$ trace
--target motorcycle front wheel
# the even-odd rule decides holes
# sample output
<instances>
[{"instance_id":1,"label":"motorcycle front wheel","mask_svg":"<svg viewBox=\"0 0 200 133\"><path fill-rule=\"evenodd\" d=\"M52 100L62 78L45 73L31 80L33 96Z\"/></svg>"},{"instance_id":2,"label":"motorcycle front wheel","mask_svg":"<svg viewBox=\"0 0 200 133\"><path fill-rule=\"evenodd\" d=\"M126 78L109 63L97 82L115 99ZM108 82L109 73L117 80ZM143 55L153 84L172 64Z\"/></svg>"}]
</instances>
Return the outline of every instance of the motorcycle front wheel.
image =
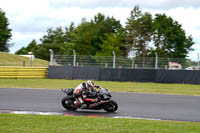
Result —
<instances>
[{"instance_id":1,"label":"motorcycle front wheel","mask_svg":"<svg viewBox=\"0 0 200 133\"><path fill-rule=\"evenodd\" d=\"M67 96L63 98L61 102L62 106L66 109L71 111L75 111L77 108L70 106L74 103L71 102L73 102L70 97Z\"/></svg>"},{"instance_id":2,"label":"motorcycle front wheel","mask_svg":"<svg viewBox=\"0 0 200 133\"><path fill-rule=\"evenodd\" d=\"M114 100L110 100L110 102L103 104L103 109L108 112L114 112L118 109L118 105Z\"/></svg>"}]
</instances>

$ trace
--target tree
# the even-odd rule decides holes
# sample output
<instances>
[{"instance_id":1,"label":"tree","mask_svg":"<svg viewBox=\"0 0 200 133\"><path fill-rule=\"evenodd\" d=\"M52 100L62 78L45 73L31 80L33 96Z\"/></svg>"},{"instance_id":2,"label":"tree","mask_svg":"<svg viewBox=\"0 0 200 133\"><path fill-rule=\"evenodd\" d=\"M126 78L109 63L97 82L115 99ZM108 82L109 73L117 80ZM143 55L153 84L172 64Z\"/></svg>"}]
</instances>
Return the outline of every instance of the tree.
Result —
<instances>
[{"instance_id":1,"label":"tree","mask_svg":"<svg viewBox=\"0 0 200 133\"><path fill-rule=\"evenodd\" d=\"M123 56L123 57L127 56L128 52L127 54L127 47L123 44L125 44L125 33L122 31L119 32L115 34L115 33L106 34L106 38L104 40L102 37L102 44L99 46L101 47L101 51L99 51L98 50L97 55L104 56L113 56L113 51L115 51L116 55L119 56Z\"/></svg>"},{"instance_id":2,"label":"tree","mask_svg":"<svg viewBox=\"0 0 200 133\"><path fill-rule=\"evenodd\" d=\"M139 8L139 6L135 6L133 10L131 12L130 17L126 20L128 20L127 23L126 27L127 33L127 42L129 46L129 51L133 51L132 50L136 52L138 56L143 57L147 56L147 52L148 44L151 40L152 21L152 16L151 14L146 12L147 13L142 13L142 12Z\"/></svg>"},{"instance_id":3,"label":"tree","mask_svg":"<svg viewBox=\"0 0 200 133\"><path fill-rule=\"evenodd\" d=\"M130 17L128 19L127 26L126 24L127 34L127 40L129 48L129 51L136 52L136 55L140 57L143 57L143 69L145 66L145 61L146 63L145 57L147 56L148 52L148 44L150 43L151 39L152 21L152 16L151 14L146 12L146 13L143 14L141 10L140 11L139 6L135 6L131 13Z\"/></svg>"},{"instance_id":4,"label":"tree","mask_svg":"<svg viewBox=\"0 0 200 133\"><path fill-rule=\"evenodd\" d=\"M127 42L129 47L129 51L133 50L134 51L135 51L138 56L142 57L151 56L155 56L155 53L157 53L159 57L178 58L186 58L188 53L193 49L191 48L194 43L191 35L187 37L184 30L183 30L181 25L176 21L175 21L170 17L168 17L164 14L156 14L154 19L153 19L151 14L149 13L142 13L142 12L139 8L139 6L135 6L131 13L130 17L128 19L126 27L127 33ZM150 43L154 44L155 48L150 47L149 45ZM145 62L143 59L143 63Z\"/></svg>"},{"instance_id":5,"label":"tree","mask_svg":"<svg viewBox=\"0 0 200 133\"><path fill-rule=\"evenodd\" d=\"M98 13L90 22L86 21L86 19L83 19L80 25L79 24L75 30L74 42L76 45L75 44L75 49L78 55L99 55L99 52L102 51L102 47L103 41L107 40L108 34L117 34L118 32L118 31L122 30L122 26L119 21L112 17L107 17L104 15L100 13ZM109 45L108 42L107 45Z\"/></svg>"},{"instance_id":6,"label":"tree","mask_svg":"<svg viewBox=\"0 0 200 133\"><path fill-rule=\"evenodd\" d=\"M41 43L42 44L37 44L35 40L32 41L27 47L23 47L15 53L18 54L28 54L31 50L35 56L35 57L47 60L49 60L49 54L50 56L49 49L52 49L54 52L54 54L72 54L72 50L74 49L75 45L73 42L74 38L73 40L74 32L75 28L73 23L70 23L72 24L68 27L66 27L63 29L62 27L58 27L54 29L52 28L47 29L47 33L40 39Z\"/></svg>"},{"instance_id":7,"label":"tree","mask_svg":"<svg viewBox=\"0 0 200 133\"><path fill-rule=\"evenodd\" d=\"M66 42L65 41L64 35L65 35L64 31L63 31L62 27L58 27L54 30L51 28L50 27L47 31L47 35L45 35L39 40L44 44L51 44L49 43L54 44L58 44Z\"/></svg>"},{"instance_id":8,"label":"tree","mask_svg":"<svg viewBox=\"0 0 200 133\"><path fill-rule=\"evenodd\" d=\"M112 17L107 17L100 13L99 13L90 21L85 21L87 20L83 18L82 22L81 22L76 28L72 22L69 27L61 28L63 27L58 27L54 29L53 28L49 28L44 36L40 39L41 43L36 51L34 51L34 54L36 54L36 57L47 60L49 59L49 49L53 50L55 55L56 54L62 55L65 54L73 54L73 50L76 50L77 55L86 55L90 56L99 55L108 55L106 54L113 50L118 50L117 53L122 56L126 56L126 48L124 47L125 41L124 36L124 30L122 26L119 21ZM106 47L112 47L111 49L107 49ZM23 51L28 48L22 48ZM98 53L103 52L100 54ZM108 50L107 52L105 51Z\"/></svg>"},{"instance_id":9,"label":"tree","mask_svg":"<svg viewBox=\"0 0 200 133\"><path fill-rule=\"evenodd\" d=\"M71 43L71 32L73 32L73 24L71 24L69 28L67 27L65 27L64 31L62 27L57 27L56 29L50 28L47 30L47 34L45 35L40 39L41 43L39 46L39 48L36 53L37 53L36 58L37 56L42 59L49 60L49 54L50 56L49 49L52 49L54 52L54 54L63 54L68 52L68 48L67 48L69 43Z\"/></svg>"},{"instance_id":10,"label":"tree","mask_svg":"<svg viewBox=\"0 0 200 133\"><path fill-rule=\"evenodd\" d=\"M11 34L11 29L7 26L9 26L8 19L7 19L5 14L0 8L0 51L5 52L9 52L9 48L10 44L8 43L12 35Z\"/></svg>"},{"instance_id":11,"label":"tree","mask_svg":"<svg viewBox=\"0 0 200 133\"><path fill-rule=\"evenodd\" d=\"M74 39L75 31L76 28L73 22L72 22L68 28L67 26L65 27L64 38L65 38L64 41L66 43L72 43Z\"/></svg>"},{"instance_id":12,"label":"tree","mask_svg":"<svg viewBox=\"0 0 200 133\"><path fill-rule=\"evenodd\" d=\"M189 51L194 50L191 48L194 43L191 36L189 36L187 37L184 30L183 30L181 25L176 21L175 21L170 17L168 17L164 14L156 14L155 17L153 24L153 41L155 45L155 50L152 50L153 56L156 51L159 57L176 58L186 58Z\"/></svg>"},{"instance_id":13,"label":"tree","mask_svg":"<svg viewBox=\"0 0 200 133\"><path fill-rule=\"evenodd\" d=\"M15 54L28 54L28 52L32 52L34 55L37 50L38 50L39 46L38 46L36 41L34 40L32 40L31 43L30 42L26 48L24 47L23 47L16 52Z\"/></svg>"},{"instance_id":14,"label":"tree","mask_svg":"<svg viewBox=\"0 0 200 133\"><path fill-rule=\"evenodd\" d=\"M97 30L96 29L96 34L93 39L93 42L92 42L96 49L96 51L101 51L101 46L103 42L104 41L101 41L106 39L108 34L118 34L119 31L120 33L123 29L122 24L121 26L120 21L117 20L113 17L104 17L106 16L100 13L99 13L93 18L95 19L91 20L91 23L94 24Z\"/></svg>"},{"instance_id":15,"label":"tree","mask_svg":"<svg viewBox=\"0 0 200 133\"><path fill-rule=\"evenodd\" d=\"M75 44L74 50L76 50L76 53L80 55L95 55L96 49L95 45L94 44L94 38L96 35L97 27L96 29L95 25L89 22L87 22L84 18L81 23L81 24L78 25L75 30L74 39L73 41Z\"/></svg>"}]
</instances>

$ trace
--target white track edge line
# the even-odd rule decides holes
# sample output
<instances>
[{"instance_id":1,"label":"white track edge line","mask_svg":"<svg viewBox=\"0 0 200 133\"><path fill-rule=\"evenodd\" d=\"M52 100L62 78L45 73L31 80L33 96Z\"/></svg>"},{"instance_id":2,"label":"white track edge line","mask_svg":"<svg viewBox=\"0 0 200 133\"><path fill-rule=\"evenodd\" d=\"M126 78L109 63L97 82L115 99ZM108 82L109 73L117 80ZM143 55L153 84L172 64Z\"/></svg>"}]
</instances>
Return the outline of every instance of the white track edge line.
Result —
<instances>
[{"instance_id":1,"label":"white track edge line","mask_svg":"<svg viewBox=\"0 0 200 133\"><path fill-rule=\"evenodd\" d=\"M8 111L1 111L0 109L0 113L4 113L17 114L26 114L41 115L65 115L65 113L51 112L44 112L30 111L12 111L6 110ZM117 118L132 119L137 119L152 120L162 120L160 119L151 118L137 117L123 116L115 116L110 118Z\"/></svg>"},{"instance_id":2,"label":"white track edge line","mask_svg":"<svg viewBox=\"0 0 200 133\"><path fill-rule=\"evenodd\" d=\"M141 117L137 117L123 116L116 116L112 118L120 118L133 119L138 119L151 120L160 120L162 119L149 118Z\"/></svg>"}]
</instances>

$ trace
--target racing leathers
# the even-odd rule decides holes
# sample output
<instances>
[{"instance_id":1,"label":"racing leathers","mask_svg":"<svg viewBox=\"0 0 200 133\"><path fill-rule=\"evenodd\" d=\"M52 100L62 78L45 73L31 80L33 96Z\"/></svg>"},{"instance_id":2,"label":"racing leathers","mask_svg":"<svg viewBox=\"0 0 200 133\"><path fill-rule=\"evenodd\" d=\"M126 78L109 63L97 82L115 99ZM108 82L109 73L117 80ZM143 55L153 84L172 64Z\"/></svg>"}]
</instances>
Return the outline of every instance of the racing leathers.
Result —
<instances>
[{"instance_id":1,"label":"racing leathers","mask_svg":"<svg viewBox=\"0 0 200 133\"><path fill-rule=\"evenodd\" d=\"M74 104L78 107L84 109L82 108L87 108L87 104L86 106L85 102L97 102L98 100L98 98L88 98L88 94L89 95L93 94L91 93L95 91L94 89L91 90L86 88L86 84L84 83L82 83L78 85L74 90L74 91L73 95L76 100ZM98 86L94 86L97 87L98 89Z\"/></svg>"}]
</instances>

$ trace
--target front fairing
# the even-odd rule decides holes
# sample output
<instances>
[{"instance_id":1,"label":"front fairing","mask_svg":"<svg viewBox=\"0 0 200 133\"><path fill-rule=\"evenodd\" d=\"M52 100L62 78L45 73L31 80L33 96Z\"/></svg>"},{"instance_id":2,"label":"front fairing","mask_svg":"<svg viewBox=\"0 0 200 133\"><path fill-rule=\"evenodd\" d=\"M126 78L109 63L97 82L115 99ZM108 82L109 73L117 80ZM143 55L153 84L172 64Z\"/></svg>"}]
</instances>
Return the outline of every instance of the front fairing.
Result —
<instances>
[{"instance_id":1,"label":"front fairing","mask_svg":"<svg viewBox=\"0 0 200 133\"><path fill-rule=\"evenodd\" d=\"M98 92L100 96L103 96L101 97L105 100L109 100L111 97L111 95L109 91L108 90L108 89L101 88Z\"/></svg>"}]
</instances>

